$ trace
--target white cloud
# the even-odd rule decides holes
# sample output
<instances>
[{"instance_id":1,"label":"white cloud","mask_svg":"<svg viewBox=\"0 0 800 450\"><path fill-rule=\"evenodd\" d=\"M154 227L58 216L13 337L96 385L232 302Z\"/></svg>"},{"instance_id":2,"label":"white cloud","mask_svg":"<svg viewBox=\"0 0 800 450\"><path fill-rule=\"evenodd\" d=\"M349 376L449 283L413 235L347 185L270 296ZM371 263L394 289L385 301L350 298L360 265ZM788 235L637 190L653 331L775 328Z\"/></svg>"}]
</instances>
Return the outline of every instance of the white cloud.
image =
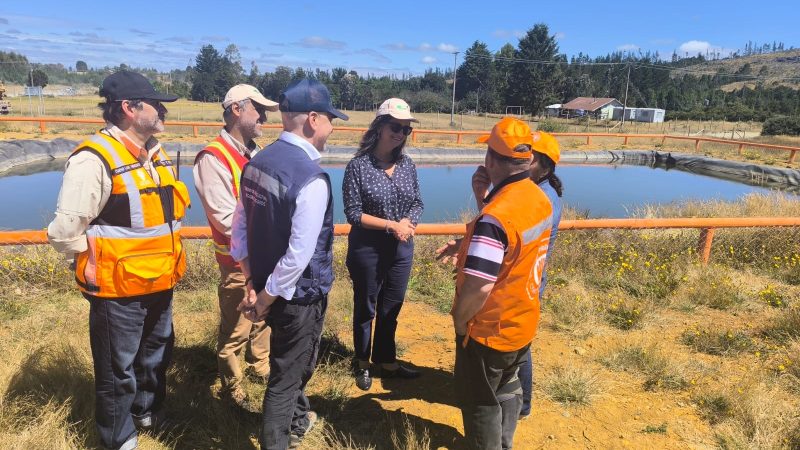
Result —
<instances>
[{"instance_id":1,"label":"white cloud","mask_svg":"<svg viewBox=\"0 0 800 450\"><path fill-rule=\"evenodd\" d=\"M555 39L557 40L561 40L566 38L566 33L562 32L556 32L554 35Z\"/></svg>"},{"instance_id":2,"label":"white cloud","mask_svg":"<svg viewBox=\"0 0 800 450\"><path fill-rule=\"evenodd\" d=\"M679 53L683 55L687 55L690 57L695 56L698 54L715 53L719 53L725 56L730 55L734 50L711 44L707 41L691 40L681 44L678 49Z\"/></svg>"},{"instance_id":3,"label":"white cloud","mask_svg":"<svg viewBox=\"0 0 800 450\"><path fill-rule=\"evenodd\" d=\"M317 36L311 36L302 39L301 41L296 44L302 47L309 48L316 48L332 50L337 50L344 49L347 45L346 43L339 41L332 40L325 38Z\"/></svg>"},{"instance_id":4,"label":"white cloud","mask_svg":"<svg viewBox=\"0 0 800 450\"><path fill-rule=\"evenodd\" d=\"M375 61L383 63L388 63L392 60L381 53L375 50L371 49L361 49L352 53L356 54L365 55L370 57L374 59Z\"/></svg>"},{"instance_id":5,"label":"white cloud","mask_svg":"<svg viewBox=\"0 0 800 450\"><path fill-rule=\"evenodd\" d=\"M633 52L639 50L640 48L638 45L634 44L626 44L618 46L615 48L619 51L626 52Z\"/></svg>"},{"instance_id":6,"label":"white cloud","mask_svg":"<svg viewBox=\"0 0 800 450\"><path fill-rule=\"evenodd\" d=\"M445 43L441 43L434 47L434 46L428 43L424 42L416 46L400 42L386 45L383 46L383 48L394 51L411 51L424 52L439 51L449 53L459 51L458 47L452 44Z\"/></svg>"},{"instance_id":7,"label":"white cloud","mask_svg":"<svg viewBox=\"0 0 800 450\"><path fill-rule=\"evenodd\" d=\"M437 60L435 57L429 56L424 56L420 61L421 63L429 65L433 64L437 62Z\"/></svg>"}]
</instances>

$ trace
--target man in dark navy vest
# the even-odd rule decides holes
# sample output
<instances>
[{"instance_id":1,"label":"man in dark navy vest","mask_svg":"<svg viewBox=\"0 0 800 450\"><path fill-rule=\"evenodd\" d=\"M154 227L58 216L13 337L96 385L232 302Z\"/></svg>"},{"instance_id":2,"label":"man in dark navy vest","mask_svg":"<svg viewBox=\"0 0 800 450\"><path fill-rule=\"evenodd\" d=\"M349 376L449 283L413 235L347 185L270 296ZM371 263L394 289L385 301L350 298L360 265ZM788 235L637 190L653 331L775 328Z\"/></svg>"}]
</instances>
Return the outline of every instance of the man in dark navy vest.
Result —
<instances>
[{"instance_id":1,"label":"man in dark navy vest","mask_svg":"<svg viewBox=\"0 0 800 450\"><path fill-rule=\"evenodd\" d=\"M232 229L231 254L241 265L246 278L248 294L239 307L251 321L265 319L272 329L270 344L270 373L263 405L263 424L260 439L262 449L279 450L297 447L318 417L311 409L303 390L314 371L327 303L327 295L333 283L332 256L333 228L330 176L319 167L320 153L333 129L332 120L337 117L344 120L349 118L332 106L328 89L317 80L303 79L289 85L278 99L284 130L276 141L257 154L245 167L242 174L240 201L235 212Z\"/></svg>"}]
</instances>

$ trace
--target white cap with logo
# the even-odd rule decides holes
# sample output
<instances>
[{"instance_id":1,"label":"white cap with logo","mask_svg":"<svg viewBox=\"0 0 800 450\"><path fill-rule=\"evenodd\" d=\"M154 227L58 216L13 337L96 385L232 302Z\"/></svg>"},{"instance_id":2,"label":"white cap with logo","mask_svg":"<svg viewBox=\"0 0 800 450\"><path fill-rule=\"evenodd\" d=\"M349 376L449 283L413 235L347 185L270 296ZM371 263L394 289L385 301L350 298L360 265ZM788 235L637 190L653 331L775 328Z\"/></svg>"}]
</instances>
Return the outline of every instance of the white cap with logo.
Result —
<instances>
[{"instance_id":1,"label":"white cap with logo","mask_svg":"<svg viewBox=\"0 0 800 450\"><path fill-rule=\"evenodd\" d=\"M223 108L226 108L232 104L240 101L248 99L264 107L269 111L278 111L278 103L264 97L256 87L246 84L239 84L229 89L222 103Z\"/></svg>"},{"instance_id":2,"label":"white cap with logo","mask_svg":"<svg viewBox=\"0 0 800 450\"><path fill-rule=\"evenodd\" d=\"M377 110L376 116L389 115L397 119L404 120L409 120L413 122L420 122L415 118L411 116L410 107L404 100L397 98L390 98L383 102Z\"/></svg>"}]
</instances>

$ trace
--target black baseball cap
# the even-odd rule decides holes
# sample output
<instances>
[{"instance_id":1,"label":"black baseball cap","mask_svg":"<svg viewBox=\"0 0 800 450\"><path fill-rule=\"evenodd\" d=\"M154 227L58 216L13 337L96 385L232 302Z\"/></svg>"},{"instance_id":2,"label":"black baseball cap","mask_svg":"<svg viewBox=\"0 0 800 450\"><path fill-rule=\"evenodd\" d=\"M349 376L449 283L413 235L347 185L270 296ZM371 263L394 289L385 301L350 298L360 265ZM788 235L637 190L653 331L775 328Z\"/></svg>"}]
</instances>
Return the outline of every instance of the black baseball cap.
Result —
<instances>
[{"instance_id":1,"label":"black baseball cap","mask_svg":"<svg viewBox=\"0 0 800 450\"><path fill-rule=\"evenodd\" d=\"M345 121L349 119L347 115L334 108L331 102L329 91L326 86L317 80L313 79L301 79L290 83L287 87L280 95L278 103L280 111L285 112L327 112Z\"/></svg>"},{"instance_id":2,"label":"black baseball cap","mask_svg":"<svg viewBox=\"0 0 800 450\"><path fill-rule=\"evenodd\" d=\"M138 73L129 71L118 71L105 78L99 91L99 95L106 98L109 102L125 100L142 100L146 99L155 100L162 102L175 102L179 96L157 92L149 81L142 75Z\"/></svg>"}]
</instances>

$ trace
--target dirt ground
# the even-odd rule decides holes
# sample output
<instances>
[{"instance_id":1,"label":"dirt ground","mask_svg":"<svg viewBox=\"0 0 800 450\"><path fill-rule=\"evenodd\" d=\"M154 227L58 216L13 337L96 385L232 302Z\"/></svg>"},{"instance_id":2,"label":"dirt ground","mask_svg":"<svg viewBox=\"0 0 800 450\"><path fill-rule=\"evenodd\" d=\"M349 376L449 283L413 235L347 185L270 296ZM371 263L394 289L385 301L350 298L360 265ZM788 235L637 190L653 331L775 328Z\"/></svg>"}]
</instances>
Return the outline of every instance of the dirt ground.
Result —
<instances>
[{"instance_id":1,"label":"dirt ground","mask_svg":"<svg viewBox=\"0 0 800 450\"><path fill-rule=\"evenodd\" d=\"M580 449L714 448L710 426L697 416L696 411L685 396L667 392L647 392L630 387L642 384L627 374L615 373L614 380L603 387L603 391L590 406L567 407L546 398L539 386L535 387L532 415L517 426L514 449ZM435 424L430 430L433 448L453 448L452 443L446 442L453 433L437 432L443 428L463 433L460 411L452 404L451 388L447 383L453 368L454 352L453 328L449 317L424 304L407 302L399 317L398 340L404 347L402 359L422 369L423 377L407 392L407 385L384 386L377 380L370 392L352 395L376 397L384 410L399 410ZM620 339L601 335L590 338L576 346L562 335L549 330L546 317L533 344L535 378L544 378L555 366L572 365L588 366L593 370L609 373L593 360L608 351ZM658 426L667 423L667 431L663 434L642 432L648 426ZM663 322L656 327L661 332L672 328Z\"/></svg>"}]
</instances>

